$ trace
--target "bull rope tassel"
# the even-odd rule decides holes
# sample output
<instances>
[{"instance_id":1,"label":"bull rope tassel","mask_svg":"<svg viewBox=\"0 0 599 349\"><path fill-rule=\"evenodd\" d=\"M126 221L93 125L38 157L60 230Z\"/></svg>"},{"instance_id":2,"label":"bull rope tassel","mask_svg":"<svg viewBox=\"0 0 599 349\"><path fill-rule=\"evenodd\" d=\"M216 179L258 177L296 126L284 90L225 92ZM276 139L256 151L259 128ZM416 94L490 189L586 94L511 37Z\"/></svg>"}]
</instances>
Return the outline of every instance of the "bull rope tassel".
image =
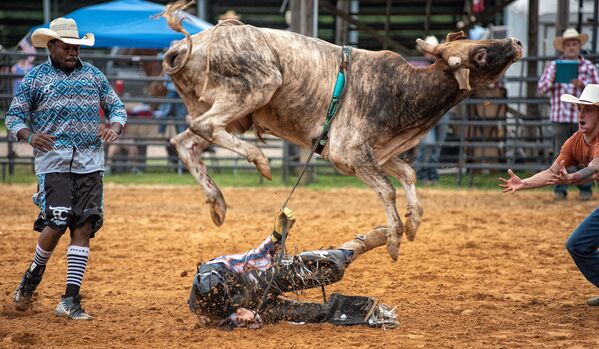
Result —
<instances>
[{"instance_id":1,"label":"bull rope tassel","mask_svg":"<svg viewBox=\"0 0 599 349\"><path fill-rule=\"evenodd\" d=\"M351 64L351 55L352 47L347 45L342 47L339 70L328 109L322 132L315 142L309 156L304 165L292 189L286 199L279 212L283 211L300 182L315 152L321 153L328 140L328 135L331 124L336 115L340 103L344 94L346 82L349 81L349 75ZM281 234L280 251L278 256L275 261L275 265L280 265L282 260L285 256L286 249L285 244L288 233L286 216L283 215L283 230ZM264 292L261 300L256 310L259 314L261 309L266 302L274 280L274 271ZM326 303L326 295L325 286L321 285L324 300Z\"/></svg>"}]
</instances>

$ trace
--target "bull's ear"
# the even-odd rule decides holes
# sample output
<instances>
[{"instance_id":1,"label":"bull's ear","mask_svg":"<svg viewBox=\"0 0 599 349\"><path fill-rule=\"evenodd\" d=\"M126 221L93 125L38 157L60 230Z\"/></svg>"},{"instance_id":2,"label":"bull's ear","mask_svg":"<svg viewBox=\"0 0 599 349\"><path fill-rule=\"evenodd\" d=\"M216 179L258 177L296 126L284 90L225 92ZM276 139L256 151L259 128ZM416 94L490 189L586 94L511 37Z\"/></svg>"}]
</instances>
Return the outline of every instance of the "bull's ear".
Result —
<instances>
[{"instance_id":1,"label":"bull's ear","mask_svg":"<svg viewBox=\"0 0 599 349\"><path fill-rule=\"evenodd\" d=\"M430 54L434 54L433 52L436 45L434 45L430 44L423 40L419 38L416 41L417 45L422 51Z\"/></svg>"},{"instance_id":2,"label":"bull's ear","mask_svg":"<svg viewBox=\"0 0 599 349\"><path fill-rule=\"evenodd\" d=\"M485 64L486 62L487 53L486 50L482 50L475 53L473 57L475 62L480 66Z\"/></svg>"},{"instance_id":3,"label":"bull's ear","mask_svg":"<svg viewBox=\"0 0 599 349\"><path fill-rule=\"evenodd\" d=\"M449 33L446 38L446 42L449 42L458 40L467 39L467 37L462 30L461 32Z\"/></svg>"}]
</instances>

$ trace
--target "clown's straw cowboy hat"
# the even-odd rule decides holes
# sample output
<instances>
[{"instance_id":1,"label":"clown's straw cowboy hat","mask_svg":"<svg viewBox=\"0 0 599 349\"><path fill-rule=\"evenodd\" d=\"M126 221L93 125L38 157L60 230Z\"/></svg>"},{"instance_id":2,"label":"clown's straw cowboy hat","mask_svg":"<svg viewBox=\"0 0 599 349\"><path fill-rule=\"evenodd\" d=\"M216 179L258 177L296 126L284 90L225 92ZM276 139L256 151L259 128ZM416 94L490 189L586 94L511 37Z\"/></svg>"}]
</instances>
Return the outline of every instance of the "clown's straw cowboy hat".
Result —
<instances>
[{"instance_id":1,"label":"clown's straw cowboy hat","mask_svg":"<svg viewBox=\"0 0 599 349\"><path fill-rule=\"evenodd\" d=\"M38 28L33 32L31 37L33 45L39 48L45 48L50 40L57 39L68 44L88 46L94 46L95 38L92 33L87 33L80 39L76 23L73 19L67 18L57 18L51 22L49 28Z\"/></svg>"},{"instance_id":2,"label":"clown's straw cowboy hat","mask_svg":"<svg viewBox=\"0 0 599 349\"><path fill-rule=\"evenodd\" d=\"M568 28L563 32L562 36L556 37L553 42L555 48L560 51L564 51L563 46L564 41L569 40L575 39L579 41L582 46L587 42L589 38L587 34L584 33L580 34L576 29L572 28Z\"/></svg>"},{"instance_id":3,"label":"clown's straw cowboy hat","mask_svg":"<svg viewBox=\"0 0 599 349\"><path fill-rule=\"evenodd\" d=\"M237 11L231 10L227 10L225 13L219 16L219 20L227 20L231 19L238 20L242 17L235 12Z\"/></svg>"},{"instance_id":4,"label":"clown's straw cowboy hat","mask_svg":"<svg viewBox=\"0 0 599 349\"><path fill-rule=\"evenodd\" d=\"M579 98L569 94L565 94L561 95L560 100L564 102L577 104L582 105L590 105L599 106L599 84L589 84L585 86L585 87Z\"/></svg>"}]
</instances>

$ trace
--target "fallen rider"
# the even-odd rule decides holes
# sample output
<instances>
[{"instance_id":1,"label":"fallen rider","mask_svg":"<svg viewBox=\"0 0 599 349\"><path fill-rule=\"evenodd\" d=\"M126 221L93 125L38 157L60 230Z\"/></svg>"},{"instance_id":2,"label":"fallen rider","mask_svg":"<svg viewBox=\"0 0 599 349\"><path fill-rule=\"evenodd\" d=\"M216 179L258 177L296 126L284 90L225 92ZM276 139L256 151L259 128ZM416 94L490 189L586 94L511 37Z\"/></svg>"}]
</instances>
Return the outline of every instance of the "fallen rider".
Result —
<instances>
[{"instance_id":1,"label":"fallen rider","mask_svg":"<svg viewBox=\"0 0 599 349\"><path fill-rule=\"evenodd\" d=\"M198 315L202 322L224 328L242 327L259 328L265 323L275 323L283 320L298 323L320 323L327 322L337 325L365 325L375 327L394 328L399 325L394 310L370 297L334 294L324 303L294 301L283 297L284 292L298 292L302 290L328 285L341 280L347 267L360 255L376 247L386 244L387 227L378 227L366 235L361 235L335 249L308 251L294 256L284 255L279 264L274 261L280 252L283 229L290 230L296 219L290 209L286 208L277 215L274 232L264 240L260 246L242 254L226 255L215 258L198 266L188 303L191 311Z\"/></svg>"}]
</instances>

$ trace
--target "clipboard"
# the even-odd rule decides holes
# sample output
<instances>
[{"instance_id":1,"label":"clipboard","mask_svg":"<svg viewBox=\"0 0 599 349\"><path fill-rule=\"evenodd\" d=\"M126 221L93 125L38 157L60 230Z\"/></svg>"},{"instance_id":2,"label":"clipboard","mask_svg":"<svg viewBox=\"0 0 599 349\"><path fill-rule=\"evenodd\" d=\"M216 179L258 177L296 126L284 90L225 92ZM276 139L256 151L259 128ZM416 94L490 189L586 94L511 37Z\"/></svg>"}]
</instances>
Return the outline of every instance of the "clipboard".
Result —
<instances>
[{"instance_id":1,"label":"clipboard","mask_svg":"<svg viewBox=\"0 0 599 349\"><path fill-rule=\"evenodd\" d=\"M555 83L570 83L572 79L578 78L578 60L556 60L556 68Z\"/></svg>"}]
</instances>

